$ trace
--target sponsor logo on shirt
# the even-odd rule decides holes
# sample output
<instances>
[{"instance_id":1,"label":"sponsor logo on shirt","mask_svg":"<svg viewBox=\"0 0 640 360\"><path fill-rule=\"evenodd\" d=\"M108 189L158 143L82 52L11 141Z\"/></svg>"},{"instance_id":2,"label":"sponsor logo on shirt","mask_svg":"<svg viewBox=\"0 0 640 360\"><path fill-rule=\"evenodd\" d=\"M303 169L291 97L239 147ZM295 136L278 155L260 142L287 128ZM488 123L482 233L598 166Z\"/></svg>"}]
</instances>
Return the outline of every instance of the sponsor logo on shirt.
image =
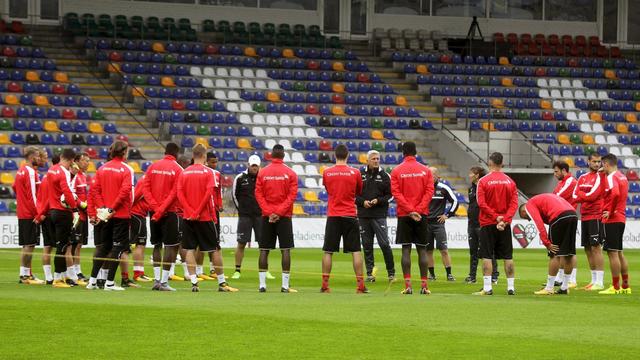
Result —
<instances>
[{"instance_id":1,"label":"sponsor logo on shirt","mask_svg":"<svg viewBox=\"0 0 640 360\"><path fill-rule=\"evenodd\" d=\"M512 183L508 180L490 180L486 182L488 183L486 184L491 185L509 185Z\"/></svg>"},{"instance_id":2,"label":"sponsor logo on shirt","mask_svg":"<svg viewBox=\"0 0 640 360\"><path fill-rule=\"evenodd\" d=\"M288 176L286 175L282 176L265 176L264 175L263 180L268 181L280 181L287 180L288 178Z\"/></svg>"},{"instance_id":3,"label":"sponsor logo on shirt","mask_svg":"<svg viewBox=\"0 0 640 360\"><path fill-rule=\"evenodd\" d=\"M352 171L348 171L350 172L329 172L325 175L328 177L335 176L351 176L355 173Z\"/></svg>"},{"instance_id":4,"label":"sponsor logo on shirt","mask_svg":"<svg viewBox=\"0 0 640 360\"><path fill-rule=\"evenodd\" d=\"M150 172L153 174L159 175L163 175L174 176L175 175L175 171L171 170L172 171L159 170L155 170L155 169Z\"/></svg>"},{"instance_id":5,"label":"sponsor logo on shirt","mask_svg":"<svg viewBox=\"0 0 640 360\"><path fill-rule=\"evenodd\" d=\"M120 168L106 167L104 166L100 168L102 169L100 170L104 171L108 171L122 173L124 172L124 168Z\"/></svg>"},{"instance_id":6,"label":"sponsor logo on shirt","mask_svg":"<svg viewBox=\"0 0 640 360\"><path fill-rule=\"evenodd\" d=\"M401 174L400 173L400 178L420 177L422 177L426 176L426 171L423 171L419 173Z\"/></svg>"}]
</instances>

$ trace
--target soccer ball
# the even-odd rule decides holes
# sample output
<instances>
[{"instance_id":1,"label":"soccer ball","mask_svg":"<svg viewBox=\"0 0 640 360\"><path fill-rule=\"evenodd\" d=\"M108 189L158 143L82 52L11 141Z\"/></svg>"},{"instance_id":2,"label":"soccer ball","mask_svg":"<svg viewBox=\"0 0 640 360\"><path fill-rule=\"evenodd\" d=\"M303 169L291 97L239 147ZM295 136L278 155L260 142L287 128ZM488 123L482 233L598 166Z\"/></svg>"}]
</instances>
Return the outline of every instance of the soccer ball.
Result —
<instances>
[{"instance_id":1,"label":"soccer ball","mask_svg":"<svg viewBox=\"0 0 640 360\"><path fill-rule=\"evenodd\" d=\"M71 207L66 203L65 199L65 195L63 194L61 194L60 201L61 205L66 208L68 209ZM74 199L77 203L78 198L79 197L75 194L72 195L74 195Z\"/></svg>"}]
</instances>

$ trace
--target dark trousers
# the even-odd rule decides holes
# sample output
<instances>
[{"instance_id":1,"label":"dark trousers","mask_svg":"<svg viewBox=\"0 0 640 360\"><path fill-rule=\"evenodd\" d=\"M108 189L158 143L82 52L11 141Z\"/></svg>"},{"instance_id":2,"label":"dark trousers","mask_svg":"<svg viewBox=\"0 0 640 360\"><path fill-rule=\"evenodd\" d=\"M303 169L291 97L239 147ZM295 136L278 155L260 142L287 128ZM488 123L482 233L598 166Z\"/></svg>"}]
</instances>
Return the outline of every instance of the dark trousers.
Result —
<instances>
[{"instance_id":1,"label":"dark trousers","mask_svg":"<svg viewBox=\"0 0 640 360\"><path fill-rule=\"evenodd\" d=\"M62 273L66 272L67 268L65 255L67 247L71 242L71 236L73 221L73 214L68 211L57 210L50 210L49 215L54 233L56 250L54 261L54 273Z\"/></svg>"},{"instance_id":2,"label":"dark trousers","mask_svg":"<svg viewBox=\"0 0 640 360\"><path fill-rule=\"evenodd\" d=\"M470 266L469 277L472 279L476 279L477 268L479 261L479 256L478 256L480 244L480 227L468 227L468 238L470 258ZM498 266L495 257L492 260L492 268L493 266L492 279L494 280L498 279L499 275Z\"/></svg>"},{"instance_id":3,"label":"dark trousers","mask_svg":"<svg viewBox=\"0 0 640 360\"><path fill-rule=\"evenodd\" d=\"M365 262L367 275L371 275L374 265L374 253L373 248L374 240L374 236L376 237L378 244L382 251L388 275L391 276L395 274L393 254L389 242L386 218L359 218L360 234L365 257Z\"/></svg>"}]
</instances>

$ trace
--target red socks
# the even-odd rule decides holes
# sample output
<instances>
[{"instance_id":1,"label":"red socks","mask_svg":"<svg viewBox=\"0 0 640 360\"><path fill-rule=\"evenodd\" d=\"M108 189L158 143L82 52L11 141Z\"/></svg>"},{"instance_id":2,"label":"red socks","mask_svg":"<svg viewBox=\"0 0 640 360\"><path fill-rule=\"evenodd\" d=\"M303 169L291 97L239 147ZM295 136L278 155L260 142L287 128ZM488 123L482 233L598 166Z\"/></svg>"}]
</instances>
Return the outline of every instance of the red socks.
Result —
<instances>
[{"instance_id":1,"label":"red socks","mask_svg":"<svg viewBox=\"0 0 640 360\"><path fill-rule=\"evenodd\" d=\"M142 271L134 271L134 279L136 279L143 275L145 273Z\"/></svg>"},{"instance_id":2,"label":"red socks","mask_svg":"<svg viewBox=\"0 0 640 360\"><path fill-rule=\"evenodd\" d=\"M427 282L427 277L421 277L421 286L422 288L426 288L428 287Z\"/></svg>"},{"instance_id":3,"label":"red socks","mask_svg":"<svg viewBox=\"0 0 640 360\"><path fill-rule=\"evenodd\" d=\"M329 274L322 274L322 288L325 289L329 287Z\"/></svg>"},{"instance_id":4,"label":"red socks","mask_svg":"<svg viewBox=\"0 0 640 360\"><path fill-rule=\"evenodd\" d=\"M405 274L407 275L404 275L405 284L405 288L411 288L411 275L409 274Z\"/></svg>"},{"instance_id":5,"label":"red socks","mask_svg":"<svg viewBox=\"0 0 640 360\"><path fill-rule=\"evenodd\" d=\"M363 276L356 276L357 286L357 287L359 290L363 290L365 287L364 283L364 279Z\"/></svg>"},{"instance_id":6,"label":"red socks","mask_svg":"<svg viewBox=\"0 0 640 360\"><path fill-rule=\"evenodd\" d=\"M612 280L614 289L619 290L620 288L620 277L618 276L612 276Z\"/></svg>"},{"instance_id":7,"label":"red socks","mask_svg":"<svg viewBox=\"0 0 640 360\"><path fill-rule=\"evenodd\" d=\"M622 274L622 288L625 289L629 288L628 278L628 274Z\"/></svg>"},{"instance_id":8,"label":"red socks","mask_svg":"<svg viewBox=\"0 0 640 360\"><path fill-rule=\"evenodd\" d=\"M121 272L121 276L123 280L125 280L129 278L129 276L128 272Z\"/></svg>"}]
</instances>

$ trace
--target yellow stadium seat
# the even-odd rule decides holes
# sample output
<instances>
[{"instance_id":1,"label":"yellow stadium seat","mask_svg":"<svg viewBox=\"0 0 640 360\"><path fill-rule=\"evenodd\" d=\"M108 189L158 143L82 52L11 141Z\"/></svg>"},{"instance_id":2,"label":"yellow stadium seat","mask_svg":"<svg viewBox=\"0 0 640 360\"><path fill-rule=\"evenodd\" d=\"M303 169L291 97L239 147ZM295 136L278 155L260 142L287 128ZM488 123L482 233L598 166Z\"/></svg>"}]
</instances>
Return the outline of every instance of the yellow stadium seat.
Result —
<instances>
[{"instance_id":1,"label":"yellow stadium seat","mask_svg":"<svg viewBox=\"0 0 640 360\"><path fill-rule=\"evenodd\" d=\"M91 122L89 125L89 131L90 133L99 134L103 134L104 132L103 126L100 123L96 122Z\"/></svg>"},{"instance_id":2,"label":"yellow stadium seat","mask_svg":"<svg viewBox=\"0 0 640 360\"><path fill-rule=\"evenodd\" d=\"M304 211L304 210L301 204L294 204L293 209L293 215L307 215Z\"/></svg>"},{"instance_id":3,"label":"yellow stadium seat","mask_svg":"<svg viewBox=\"0 0 640 360\"><path fill-rule=\"evenodd\" d=\"M495 127L493 123L485 122L483 122L482 125L483 130L490 131L495 131Z\"/></svg>"},{"instance_id":4,"label":"yellow stadium seat","mask_svg":"<svg viewBox=\"0 0 640 360\"><path fill-rule=\"evenodd\" d=\"M344 64L341 62L337 61L332 64L333 71L344 71Z\"/></svg>"},{"instance_id":5,"label":"yellow stadium seat","mask_svg":"<svg viewBox=\"0 0 640 360\"><path fill-rule=\"evenodd\" d=\"M416 67L416 72L420 74L425 74L429 73L427 65L421 64Z\"/></svg>"},{"instance_id":6,"label":"yellow stadium seat","mask_svg":"<svg viewBox=\"0 0 640 360\"><path fill-rule=\"evenodd\" d=\"M7 185L13 185L14 181L15 181L14 176L10 173L5 173L7 172L0 174L0 183Z\"/></svg>"},{"instance_id":7,"label":"yellow stadium seat","mask_svg":"<svg viewBox=\"0 0 640 360\"><path fill-rule=\"evenodd\" d=\"M20 103L18 98L14 95L12 94L10 94L6 96L4 100L5 104L10 105L17 105Z\"/></svg>"},{"instance_id":8,"label":"yellow stadium seat","mask_svg":"<svg viewBox=\"0 0 640 360\"><path fill-rule=\"evenodd\" d=\"M344 87L342 83L333 83L332 86L332 91L336 93L344 93Z\"/></svg>"},{"instance_id":9,"label":"yellow stadium seat","mask_svg":"<svg viewBox=\"0 0 640 360\"><path fill-rule=\"evenodd\" d=\"M206 138L202 137L197 137L194 142L195 144L199 144L203 145L207 150L209 147L208 140Z\"/></svg>"},{"instance_id":10,"label":"yellow stadium seat","mask_svg":"<svg viewBox=\"0 0 640 360\"><path fill-rule=\"evenodd\" d=\"M166 76L167 77L162 77L161 81L161 85L164 87L175 87L175 84L173 78Z\"/></svg>"},{"instance_id":11,"label":"yellow stadium seat","mask_svg":"<svg viewBox=\"0 0 640 360\"><path fill-rule=\"evenodd\" d=\"M367 154L363 153L359 155L358 160L361 164L367 164L368 162L368 158Z\"/></svg>"},{"instance_id":12,"label":"yellow stadium seat","mask_svg":"<svg viewBox=\"0 0 640 360\"><path fill-rule=\"evenodd\" d=\"M34 71L27 71L25 75L25 79L28 81L40 81L40 78L38 73Z\"/></svg>"},{"instance_id":13,"label":"yellow stadium seat","mask_svg":"<svg viewBox=\"0 0 640 360\"><path fill-rule=\"evenodd\" d=\"M602 121L602 117L600 113L594 112L590 114L590 119L593 121L600 122Z\"/></svg>"},{"instance_id":14,"label":"yellow stadium seat","mask_svg":"<svg viewBox=\"0 0 640 360\"><path fill-rule=\"evenodd\" d=\"M513 82L511 78L505 77L501 79L501 82L502 86L509 87L513 86Z\"/></svg>"},{"instance_id":15,"label":"yellow stadium seat","mask_svg":"<svg viewBox=\"0 0 640 360\"><path fill-rule=\"evenodd\" d=\"M502 65L508 65L510 64L508 58L506 57L500 57L499 60L499 64Z\"/></svg>"},{"instance_id":16,"label":"yellow stadium seat","mask_svg":"<svg viewBox=\"0 0 640 360\"><path fill-rule=\"evenodd\" d=\"M56 122L54 121L49 120L44 123L44 130L48 132L58 132L60 131Z\"/></svg>"},{"instance_id":17,"label":"yellow stadium seat","mask_svg":"<svg viewBox=\"0 0 640 360\"><path fill-rule=\"evenodd\" d=\"M341 106L334 105L331 110L333 115L345 115L344 108Z\"/></svg>"},{"instance_id":18,"label":"yellow stadium seat","mask_svg":"<svg viewBox=\"0 0 640 360\"><path fill-rule=\"evenodd\" d=\"M540 107L547 110L552 108L552 105L550 101L546 100L542 100L540 103Z\"/></svg>"},{"instance_id":19,"label":"yellow stadium seat","mask_svg":"<svg viewBox=\"0 0 640 360\"><path fill-rule=\"evenodd\" d=\"M256 56L256 52L255 48L251 47L248 47L244 49L244 54L245 56L254 57Z\"/></svg>"},{"instance_id":20,"label":"yellow stadium seat","mask_svg":"<svg viewBox=\"0 0 640 360\"><path fill-rule=\"evenodd\" d=\"M634 123L638 121L635 113L627 113L625 116L626 121Z\"/></svg>"},{"instance_id":21,"label":"yellow stadium seat","mask_svg":"<svg viewBox=\"0 0 640 360\"><path fill-rule=\"evenodd\" d=\"M616 127L617 132L623 134L628 134L629 132L628 128L626 124L618 124Z\"/></svg>"},{"instance_id":22,"label":"yellow stadium seat","mask_svg":"<svg viewBox=\"0 0 640 360\"><path fill-rule=\"evenodd\" d=\"M280 100L279 94L275 92L268 92L267 96L267 100L273 102L279 102Z\"/></svg>"},{"instance_id":23,"label":"yellow stadium seat","mask_svg":"<svg viewBox=\"0 0 640 360\"><path fill-rule=\"evenodd\" d=\"M396 105L401 106L405 106L407 105L407 101L405 97L403 96L397 96L395 99L395 101Z\"/></svg>"},{"instance_id":24,"label":"yellow stadium seat","mask_svg":"<svg viewBox=\"0 0 640 360\"><path fill-rule=\"evenodd\" d=\"M144 95L144 89L142 88L137 86L133 86L131 90L131 94L135 97L145 96Z\"/></svg>"},{"instance_id":25,"label":"yellow stadium seat","mask_svg":"<svg viewBox=\"0 0 640 360\"><path fill-rule=\"evenodd\" d=\"M42 95L39 95L35 97L34 101L36 105L41 106L48 106L49 104L48 98L47 97Z\"/></svg>"},{"instance_id":26,"label":"yellow stadium seat","mask_svg":"<svg viewBox=\"0 0 640 360\"><path fill-rule=\"evenodd\" d=\"M491 100L491 106L495 108L505 108L503 100L498 98L495 98Z\"/></svg>"},{"instance_id":27,"label":"yellow stadium seat","mask_svg":"<svg viewBox=\"0 0 640 360\"><path fill-rule=\"evenodd\" d=\"M119 64L115 63L110 63L107 68L107 71L111 73L118 73L120 72L120 68Z\"/></svg>"},{"instance_id":28,"label":"yellow stadium seat","mask_svg":"<svg viewBox=\"0 0 640 360\"><path fill-rule=\"evenodd\" d=\"M321 176L323 173L327 168L327 166L323 165L321 165L318 170L318 171L320 174Z\"/></svg>"},{"instance_id":29,"label":"yellow stadium seat","mask_svg":"<svg viewBox=\"0 0 640 360\"><path fill-rule=\"evenodd\" d=\"M571 142L569 136L568 136L565 134L560 134L557 139L558 143L567 145L572 143Z\"/></svg>"},{"instance_id":30,"label":"yellow stadium seat","mask_svg":"<svg viewBox=\"0 0 640 360\"><path fill-rule=\"evenodd\" d=\"M134 171L134 173L142 173L142 171L138 162L131 161L127 163Z\"/></svg>"},{"instance_id":31,"label":"yellow stadium seat","mask_svg":"<svg viewBox=\"0 0 640 360\"><path fill-rule=\"evenodd\" d=\"M371 138L377 140L384 140L384 137L382 131L378 130L375 130L371 131Z\"/></svg>"},{"instance_id":32,"label":"yellow stadium seat","mask_svg":"<svg viewBox=\"0 0 640 360\"><path fill-rule=\"evenodd\" d=\"M610 79L617 79L615 71L610 69L606 69L608 70L605 70L605 78Z\"/></svg>"},{"instance_id":33,"label":"yellow stadium seat","mask_svg":"<svg viewBox=\"0 0 640 360\"><path fill-rule=\"evenodd\" d=\"M635 109L636 111L640 111L640 102L637 102L635 105Z\"/></svg>"},{"instance_id":34,"label":"yellow stadium seat","mask_svg":"<svg viewBox=\"0 0 640 360\"><path fill-rule=\"evenodd\" d=\"M96 172L96 167L94 163L95 162L90 161L87 169L87 172L91 172L92 173Z\"/></svg>"},{"instance_id":35,"label":"yellow stadium seat","mask_svg":"<svg viewBox=\"0 0 640 360\"><path fill-rule=\"evenodd\" d=\"M459 206L455 213L455 215L460 217L464 217L468 216L468 214L467 209L463 206Z\"/></svg>"},{"instance_id":36,"label":"yellow stadium seat","mask_svg":"<svg viewBox=\"0 0 640 360\"><path fill-rule=\"evenodd\" d=\"M319 201L317 194L313 191L307 191L304 193L304 197L305 201L310 201L315 202Z\"/></svg>"},{"instance_id":37,"label":"yellow stadium seat","mask_svg":"<svg viewBox=\"0 0 640 360\"><path fill-rule=\"evenodd\" d=\"M583 144L589 145L593 145L595 142L593 136L589 135L583 135L582 140Z\"/></svg>"},{"instance_id":38,"label":"yellow stadium seat","mask_svg":"<svg viewBox=\"0 0 640 360\"><path fill-rule=\"evenodd\" d=\"M54 76L55 80L55 81L64 83L69 82L68 76L67 73L63 72L56 72Z\"/></svg>"},{"instance_id":39,"label":"yellow stadium seat","mask_svg":"<svg viewBox=\"0 0 640 360\"><path fill-rule=\"evenodd\" d=\"M158 42L154 42L156 43L153 43L152 48L153 52L159 53L163 53L165 52L165 48L163 44Z\"/></svg>"},{"instance_id":40,"label":"yellow stadium seat","mask_svg":"<svg viewBox=\"0 0 640 360\"><path fill-rule=\"evenodd\" d=\"M294 51L293 50L289 48L284 48L282 52L282 56L285 58L291 58L295 57Z\"/></svg>"},{"instance_id":41,"label":"yellow stadium seat","mask_svg":"<svg viewBox=\"0 0 640 360\"><path fill-rule=\"evenodd\" d=\"M249 140L245 138L240 138L239 140L238 138L237 144L238 148L246 150L250 150L253 149L251 145Z\"/></svg>"},{"instance_id":42,"label":"yellow stadium seat","mask_svg":"<svg viewBox=\"0 0 640 360\"><path fill-rule=\"evenodd\" d=\"M11 144L8 134L4 133L0 133L0 144L5 145Z\"/></svg>"},{"instance_id":43,"label":"yellow stadium seat","mask_svg":"<svg viewBox=\"0 0 640 360\"><path fill-rule=\"evenodd\" d=\"M575 166L573 158L569 157L563 157L560 159L567 163L570 167L575 167Z\"/></svg>"}]
</instances>

